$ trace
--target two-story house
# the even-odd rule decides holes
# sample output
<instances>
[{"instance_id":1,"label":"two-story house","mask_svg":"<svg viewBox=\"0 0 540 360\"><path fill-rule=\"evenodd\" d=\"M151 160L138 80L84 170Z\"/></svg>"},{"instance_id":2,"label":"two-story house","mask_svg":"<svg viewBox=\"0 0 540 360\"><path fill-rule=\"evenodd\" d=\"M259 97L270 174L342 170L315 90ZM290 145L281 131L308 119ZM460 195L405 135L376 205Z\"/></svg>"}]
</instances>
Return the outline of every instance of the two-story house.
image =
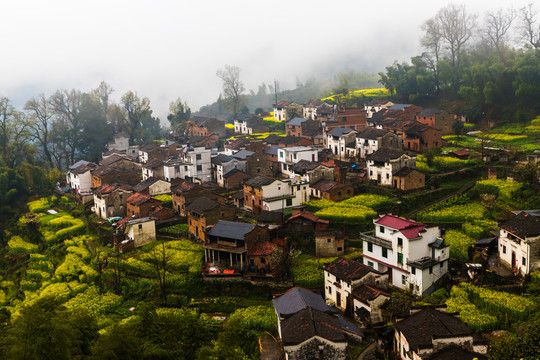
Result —
<instances>
[{"instance_id":1,"label":"two-story house","mask_svg":"<svg viewBox=\"0 0 540 360\"><path fill-rule=\"evenodd\" d=\"M138 193L135 193L126 200L127 215L136 218L141 218L149 216L149 212L154 208L161 206L161 201L146 195Z\"/></svg>"},{"instance_id":2,"label":"two-story house","mask_svg":"<svg viewBox=\"0 0 540 360\"><path fill-rule=\"evenodd\" d=\"M132 189L128 186L122 185L118 185L104 184L93 191L94 197L94 211L96 215L104 219L111 217L125 217L127 208L127 200L133 193Z\"/></svg>"},{"instance_id":3,"label":"two-story house","mask_svg":"<svg viewBox=\"0 0 540 360\"><path fill-rule=\"evenodd\" d=\"M143 180L146 180L150 178L159 178L157 179L163 178L164 173L163 166L163 161L159 159L153 159L143 164L142 169L142 174Z\"/></svg>"},{"instance_id":4,"label":"two-story house","mask_svg":"<svg viewBox=\"0 0 540 360\"><path fill-rule=\"evenodd\" d=\"M135 192L151 196L154 196L164 194L171 194L171 183L165 181L161 179L151 177L134 186L133 188L134 192Z\"/></svg>"},{"instance_id":5,"label":"two-story house","mask_svg":"<svg viewBox=\"0 0 540 360\"><path fill-rule=\"evenodd\" d=\"M356 142L357 156L362 159L365 159L367 155L370 155L380 148L385 148L402 149L402 135L397 135L387 130L372 128L368 128L363 131L356 134Z\"/></svg>"},{"instance_id":6,"label":"two-story house","mask_svg":"<svg viewBox=\"0 0 540 360\"><path fill-rule=\"evenodd\" d=\"M139 148L139 157L138 159L140 163L144 164L154 159L158 159L164 161L169 157L169 153L168 148L162 148L158 142L152 142L154 143L147 144Z\"/></svg>"},{"instance_id":7,"label":"two-story house","mask_svg":"<svg viewBox=\"0 0 540 360\"><path fill-rule=\"evenodd\" d=\"M508 220L499 223L499 244L498 253L500 261L521 274L526 275L540 268L540 218L522 211L521 213Z\"/></svg>"},{"instance_id":8,"label":"two-story house","mask_svg":"<svg viewBox=\"0 0 540 360\"><path fill-rule=\"evenodd\" d=\"M398 149L381 148L372 154L367 156L367 165L368 179L375 181L380 185L387 186L393 186L393 174L405 167L413 169L416 167L416 156L410 156Z\"/></svg>"},{"instance_id":9,"label":"two-story house","mask_svg":"<svg viewBox=\"0 0 540 360\"><path fill-rule=\"evenodd\" d=\"M289 136L298 137L307 136L307 132L311 130L319 129L320 123L317 121L306 118L301 118L297 117L292 119L285 124L286 131L286 135Z\"/></svg>"},{"instance_id":10,"label":"two-story house","mask_svg":"<svg viewBox=\"0 0 540 360\"><path fill-rule=\"evenodd\" d=\"M279 180L262 176L258 176L249 180L244 183L244 206L247 210L258 213L262 210L271 211L280 211L301 205L304 202L308 201L309 197L309 185L300 181L293 183L289 180Z\"/></svg>"},{"instance_id":11,"label":"two-story house","mask_svg":"<svg viewBox=\"0 0 540 360\"><path fill-rule=\"evenodd\" d=\"M124 223L124 233L127 239L133 241L135 249L136 248L152 242L156 240L156 219L149 217L145 217L141 218L129 220Z\"/></svg>"},{"instance_id":12,"label":"two-story house","mask_svg":"<svg viewBox=\"0 0 540 360\"><path fill-rule=\"evenodd\" d=\"M92 184L92 178L91 171L97 168L97 164L84 161L85 162L79 162L73 165L79 164L77 166L69 170L66 176L66 181L68 185L78 193L87 193L91 190Z\"/></svg>"},{"instance_id":13,"label":"two-story house","mask_svg":"<svg viewBox=\"0 0 540 360\"><path fill-rule=\"evenodd\" d=\"M236 134L248 134L265 133L269 131L268 126L264 125L263 118L255 115L248 115L241 117L234 120L234 129Z\"/></svg>"},{"instance_id":14,"label":"two-story house","mask_svg":"<svg viewBox=\"0 0 540 360\"><path fill-rule=\"evenodd\" d=\"M324 122L324 125L327 130L330 130L337 127L349 128L356 131L360 131L364 130L367 126L367 118L366 111L362 108L345 108L341 107L333 117Z\"/></svg>"},{"instance_id":15,"label":"two-story house","mask_svg":"<svg viewBox=\"0 0 540 360\"><path fill-rule=\"evenodd\" d=\"M289 173L289 177L294 178L300 176L301 180L308 183L312 184L322 179L327 180L334 180L334 171L333 167L323 164L306 160L301 160L288 169Z\"/></svg>"},{"instance_id":16,"label":"two-story house","mask_svg":"<svg viewBox=\"0 0 540 360\"><path fill-rule=\"evenodd\" d=\"M212 177L211 154L211 150L203 147L195 147L185 146L180 151L179 157L184 162L184 166L188 165L188 176L184 177L185 178L189 177L194 181L202 183L211 181Z\"/></svg>"},{"instance_id":17,"label":"two-story house","mask_svg":"<svg viewBox=\"0 0 540 360\"><path fill-rule=\"evenodd\" d=\"M387 100L373 99L375 100L372 100L368 103L364 105L364 110L366 110L366 115L368 119L372 118L373 114L378 112L384 109L386 109L394 105L395 104Z\"/></svg>"},{"instance_id":18,"label":"two-story house","mask_svg":"<svg viewBox=\"0 0 540 360\"><path fill-rule=\"evenodd\" d=\"M440 148L440 147L444 146L445 142L442 138L441 130L429 126L418 122L415 122L405 127L403 131L404 132L403 145L405 149L417 152L423 152L430 149Z\"/></svg>"},{"instance_id":19,"label":"two-story house","mask_svg":"<svg viewBox=\"0 0 540 360\"><path fill-rule=\"evenodd\" d=\"M424 296L435 290L438 283L448 272L449 246L441 237L439 226L432 227L390 214L386 214L374 221L375 230L361 235L364 250L363 263L381 272L388 272L388 279L390 284L396 287L411 290L415 295Z\"/></svg>"},{"instance_id":20,"label":"two-story house","mask_svg":"<svg viewBox=\"0 0 540 360\"><path fill-rule=\"evenodd\" d=\"M293 174L292 169L293 165L297 163L302 160L314 162L318 162L318 150L312 147L298 146L293 147L287 147L278 149L278 161L280 164L282 173L290 177Z\"/></svg>"},{"instance_id":21,"label":"two-story house","mask_svg":"<svg viewBox=\"0 0 540 360\"><path fill-rule=\"evenodd\" d=\"M327 109L333 109L333 107L327 103L319 100L313 100L303 106L303 117L306 118L313 120L319 120L320 115L326 114Z\"/></svg>"},{"instance_id":22,"label":"two-story house","mask_svg":"<svg viewBox=\"0 0 540 360\"><path fill-rule=\"evenodd\" d=\"M443 135L450 135L454 133L452 127L454 121L456 116L445 111L440 109L424 109L416 115L416 121L429 126L433 128L439 129Z\"/></svg>"},{"instance_id":23,"label":"two-story house","mask_svg":"<svg viewBox=\"0 0 540 360\"><path fill-rule=\"evenodd\" d=\"M356 137L357 132L349 128L339 127L334 127L329 131L324 133L324 137L325 147L331 150L334 155L341 158L346 158L346 147L350 144L354 144L351 146L355 147Z\"/></svg>"},{"instance_id":24,"label":"two-story house","mask_svg":"<svg viewBox=\"0 0 540 360\"><path fill-rule=\"evenodd\" d=\"M377 271L374 268L353 260L340 257L332 262L324 266L324 279L325 297L326 301L331 301L339 310L345 310L347 306L351 307L353 303L352 293L355 288L361 284L367 284L382 287L386 287L388 282L388 277L385 273Z\"/></svg>"},{"instance_id":25,"label":"two-story house","mask_svg":"<svg viewBox=\"0 0 540 360\"><path fill-rule=\"evenodd\" d=\"M198 240L205 241L205 230L207 226L214 225L219 220L227 220L232 221L236 220L236 215L235 208L204 197L199 197L192 202L187 207L187 213L189 228L189 233Z\"/></svg>"}]
</instances>

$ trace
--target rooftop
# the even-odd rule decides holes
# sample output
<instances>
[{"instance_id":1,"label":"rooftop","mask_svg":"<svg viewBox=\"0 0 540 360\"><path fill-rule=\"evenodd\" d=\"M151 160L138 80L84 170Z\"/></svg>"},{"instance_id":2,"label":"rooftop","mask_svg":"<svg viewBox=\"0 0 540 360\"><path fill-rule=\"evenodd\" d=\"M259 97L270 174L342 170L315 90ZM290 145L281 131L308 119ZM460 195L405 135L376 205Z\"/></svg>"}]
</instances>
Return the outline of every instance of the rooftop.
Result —
<instances>
[{"instance_id":1,"label":"rooftop","mask_svg":"<svg viewBox=\"0 0 540 360\"><path fill-rule=\"evenodd\" d=\"M245 185L256 188L259 188L273 183L276 179L271 178L263 176L258 176L256 177L251 179L245 182Z\"/></svg>"},{"instance_id":2,"label":"rooftop","mask_svg":"<svg viewBox=\"0 0 540 360\"><path fill-rule=\"evenodd\" d=\"M316 309L308 307L299 311L290 317L281 321L281 336L284 345L294 345L299 344L315 336L318 336L332 342L346 342L347 340L344 333L341 329L342 327L337 317Z\"/></svg>"},{"instance_id":3,"label":"rooftop","mask_svg":"<svg viewBox=\"0 0 540 360\"><path fill-rule=\"evenodd\" d=\"M304 122L308 120L309 119L296 117L286 123L286 126L299 126Z\"/></svg>"},{"instance_id":4,"label":"rooftop","mask_svg":"<svg viewBox=\"0 0 540 360\"><path fill-rule=\"evenodd\" d=\"M375 224L386 226L400 231L408 239L410 239L418 237L421 231L425 230L426 226L420 223L390 214L386 214L379 219L374 221Z\"/></svg>"},{"instance_id":5,"label":"rooftop","mask_svg":"<svg viewBox=\"0 0 540 360\"><path fill-rule=\"evenodd\" d=\"M523 212L510 219L503 222L499 223L499 228L505 230L514 235L524 240L527 237L532 237L540 235L540 218L533 215L529 215L528 213Z\"/></svg>"},{"instance_id":6,"label":"rooftop","mask_svg":"<svg viewBox=\"0 0 540 360\"><path fill-rule=\"evenodd\" d=\"M333 312L331 308L327 305L321 295L300 287L295 287L282 294L278 294L272 301L277 314L280 318L297 312L308 307L325 312Z\"/></svg>"},{"instance_id":7,"label":"rooftop","mask_svg":"<svg viewBox=\"0 0 540 360\"><path fill-rule=\"evenodd\" d=\"M385 148L380 148L372 154L367 156L368 160L370 160L380 162L389 162L390 160L397 159L406 154L402 151L397 149Z\"/></svg>"},{"instance_id":8,"label":"rooftop","mask_svg":"<svg viewBox=\"0 0 540 360\"><path fill-rule=\"evenodd\" d=\"M379 272L372 268L357 261L341 257L324 266L324 270L334 275L339 278L348 282L359 279L370 273L374 273L379 274Z\"/></svg>"},{"instance_id":9,"label":"rooftop","mask_svg":"<svg viewBox=\"0 0 540 360\"><path fill-rule=\"evenodd\" d=\"M253 230L257 226L254 224L242 223L238 222L219 220L212 228L209 232L209 235L240 240L244 240L244 236Z\"/></svg>"}]
</instances>

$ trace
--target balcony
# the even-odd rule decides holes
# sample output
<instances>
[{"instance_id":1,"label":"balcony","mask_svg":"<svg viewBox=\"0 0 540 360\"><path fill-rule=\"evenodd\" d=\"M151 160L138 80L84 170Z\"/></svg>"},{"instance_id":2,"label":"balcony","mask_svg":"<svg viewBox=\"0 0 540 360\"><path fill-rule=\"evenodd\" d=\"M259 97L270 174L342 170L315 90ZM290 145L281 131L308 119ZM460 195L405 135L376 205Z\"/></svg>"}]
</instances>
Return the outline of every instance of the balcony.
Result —
<instances>
[{"instance_id":1,"label":"balcony","mask_svg":"<svg viewBox=\"0 0 540 360\"><path fill-rule=\"evenodd\" d=\"M392 242L387 240L382 239L374 236L375 232L376 231L369 231L371 232L360 233L360 238L363 240L388 249L392 249Z\"/></svg>"}]
</instances>

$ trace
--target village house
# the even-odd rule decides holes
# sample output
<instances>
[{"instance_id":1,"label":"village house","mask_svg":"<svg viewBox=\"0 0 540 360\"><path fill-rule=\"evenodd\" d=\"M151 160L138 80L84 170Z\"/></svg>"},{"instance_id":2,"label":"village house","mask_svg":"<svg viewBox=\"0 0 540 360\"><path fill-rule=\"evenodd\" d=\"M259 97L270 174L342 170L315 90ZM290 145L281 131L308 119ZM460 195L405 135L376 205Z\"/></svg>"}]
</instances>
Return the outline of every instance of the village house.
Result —
<instances>
[{"instance_id":1,"label":"village house","mask_svg":"<svg viewBox=\"0 0 540 360\"><path fill-rule=\"evenodd\" d=\"M284 231L287 233L299 235L313 235L317 231L327 230L329 224L328 220L321 219L311 213L306 211L301 212L297 213L288 218L284 227Z\"/></svg>"},{"instance_id":2,"label":"village house","mask_svg":"<svg viewBox=\"0 0 540 360\"><path fill-rule=\"evenodd\" d=\"M260 175L270 177L275 177L279 172L279 168L277 160L277 146L272 150L268 149L263 151L259 153L255 152L251 155L246 157L246 168L245 172L251 177L255 177ZM275 149L275 155L268 153L274 151Z\"/></svg>"},{"instance_id":3,"label":"village house","mask_svg":"<svg viewBox=\"0 0 540 360\"><path fill-rule=\"evenodd\" d=\"M367 118L372 118L373 114L378 112L384 109L386 109L394 105L395 104L387 100L374 99L369 102L369 103L364 105L364 109L366 113Z\"/></svg>"},{"instance_id":4,"label":"village house","mask_svg":"<svg viewBox=\"0 0 540 360\"><path fill-rule=\"evenodd\" d=\"M192 202L187 207L187 213L189 228L189 233L196 239L205 242L205 230L207 226L214 225L219 220L227 220L232 221L236 220L236 215L235 208L204 197L199 197Z\"/></svg>"},{"instance_id":5,"label":"village house","mask_svg":"<svg viewBox=\"0 0 540 360\"><path fill-rule=\"evenodd\" d=\"M111 149L113 150L108 150L104 152L102 152L102 159L106 159L114 155L128 158L125 151L123 151L115 149Z\"/></svg>"},{"instance_id":6,"label":"village house","mask_svg":"<svg viewBox=\"0 0 540 360\"><path fill-rule=\"evenodd\" d=\"M102 159L99 164L100 167L107 168L113 168L119 170L124 170L139 173L138 178L140 178L141 170L141 165L130 159L123 156L120 156L115 154L107 158Z\"/></svg>"},{"instance_id":7,"label":"village house","mask_svg":"<svg viewBox=\"0 0 540 360\"><path fill-rule=\"evenodd\" d=\"M278 331L283 347L287 359L347 359L346 350L349 338L360 342L364 335L357 326L345 320L342 316L335 313L325 302L321 296L303 288L295 287L282 294L277 295L273 300L274 307L278 321Z\"/></svg>"},{"instance_id":8,"label":"village house","mask_svg":"<svg viewBox=\"0 0 540 360\"><path fill-rule=\"evenodd\" d=\"M141 179L141 175L140 171L135 172L129 170L117 169L113 167L104 166L100 166L91 172L92 176L92 188L97 188L103 185L108 184L127 184L131 186L135 186L139 183Z\"/></svg>"},{"instance_id":9,"label":"village house","mask_svg":"<svg viewBox=\"0 0 540 360\"><path fill-rule=\"evenodd\" d=\"M287 147L278 149L278 161L281 166L281 172L287 176L291 177L292 171L291 173L292 166L302 160L305 160L313 162L318 162L318 149L311 147L297 146L295 147Z\"/></svg>"},{"instance_id":10,"label":"village house","mask_svg":"<svg viewBox=\"0 0 540 360\"><path fill-rule=\"evenodd\" d=\"M186 135L191 136L198 136L205 137L212 134L215 134L219 137L225 137L226 133L225 122L215 118L211 118L199 116L195 116L186 121Z\"/></svg>"},{"instance_id":11,"label":"village house","mask_svg":"<svg viewBox=\"0 0 540 360\"><path fill-rule=\"evenodd\" d=\"M279 180L262 176L258 176L249 180L244 183L244 195L245 197L244 206L247 210L258 213L262 210L273 211L280 211L300 205L304 202L308 201L309 197L309 185L305 183L299 182L293 184L290 180Z\"/></svg>"},{"instance_id":12,"label":"village house","mask_svg":"<svg viewBox=\"0 0 540 360\"><path fill-rule=\"evenodd\" d=\"M303 118L295 117L297 118L292 119L285 124L286 132L286 136L299 137L305 137L309 138L311 136L307 133L317 130L321 127L319 122L311 119Z\"/></svg>"},{"instance_id":13,"label":"village house","mask_svg":"<svg viewBox=\"0 0 540 360\"><path fill-rule=\"evenodd\" d=\"M127 216L136 218L140 218L147 217L152 209L158 206L161 206L161 201L144 194L135 193L127 199Z\"/></svg>"},{"instance_id":14,"label":"village house","mask_svg":"<svg viewBox=\"0 0 540 360\"><path fill-rule=\"evenodd\" d=\"M247 270L248 274L251 273L258 275L272 276L284 271L284 267L283 265L286 259L286 253L285 249L275 243L268 241L258 241L248 251L248 260L249 264Z\"/></svg>"},{"instance_id":15,"label":"village house","mask_svg":"<svg viewBox=\"0 0 540 360\"><path fill-rule=\"evenodd\" d=\"M421 189L425 187L425 174L415 169L404 167L392 174L393 183L393 187L399 189L403 191L409 191Z\"/></svg>"},{"instance_id":16,"label":"village house","mask_svg":"<svg viewBox=\"0 0 540 360\"><path fill-rule=\"evenodd\" d=\"M281 101L274 105L274 119L280 121L288 121L296 117L302 116L303 112L303 107L297 103L286 101Z\"/></svg>"},{"instance_id":17,"label":"village house","mask_svg":"<svg viewBox=\"0 0 540 360\"><path fill-rule=\"evenodd\" d=\"M348 128L357 131L357 132L362 131L367 127L367 118L366 111L362 108L340 108L334 117L324 122L324 126L328 132L329 131L337 127Z\"/></svg>"},{"instance_id":18,"label":"village house","mask_svg":"<svg viewBox=\"0 0 540 360\"><path fill-rule=\"evenodd\" d=\"M313 100L303 106L303 111L302 116L307 119L316 120L320 121L319 118L324 116L329 110L333 112L333 107L327 103L319 100Z\"/></svg>"},{"instance_id":19,"label":"village house","mask_svg":"<svg viewBox=\"0 0 540 360\"><path fill-rule=\"evenodd\" d=\"M171 183L165 181L161 179L155 178L148 178L148 179L140 183L133 187L134 192L135 192L151 196L154 196L164 194L171 194Z\"/></svg>"},{"instance_id":20,"label":"village house","mask_svg":"<svg viewBox=\"0 0 540 360\"><path fill-rule=\"evenodd\" d=\"M347 157L346 150L347 145L348 146L356 149L356 134L357 132L349 128L340 127L336 127L325 133L325 147L331 150L333 154L341 159L345 159Z\"/></svg>"},{"instance_id":21,"label":"village house","mask_svg":"<svg viewBox=\"0 0 540 360\"><path fill-rule=\"evenodd\" d=\"M268 126L264 125L263 118L255 115L245 115L245 116L238 118L234 120L234 126L235 134L250 134L263 133L267 133L269 130Z\"/></svg>"},{"instance_id":22,"label":"village house","mask_svg":"<svg viewBox=\"0 0 540 360\"><path fill-rule=\"evenodd\" d=\"M393 186L393 175L404 167L408 167L412 169L416 168L416 156L410 156L400 150L384 148L380 148L375 152L367 157L367 163L368 179L377 182L378 185L389 186Z\"/></svg>"},{"instance_id":23,"label":"village house","mask_svg":"<svg viewBox=\"0 0 540 360\"><path fill-rule=\"evenodd\" d=\"M363 263L381 272L388 272L388 280L391 285L402 289L406 289L419 296L425 296L435 290L439 282L448 273L449 246L441 237L441 232L438 226L430 227L420 223L393 215L389 214L373 220L376 230L361 234L364 250Z\"/></svg>"},{"instance_id":24,"label":"village house","mask_svg":"<svg viewBox=\"0 0 540 360\"><path fill-rule=\"evenodd\" d=\"M446 305L436 307L430 306L410 309L409 315L402 318L397 318L393 321L394 333L394 350L401 360L458 359L486 359L487 347L485 342L477 340L473 331L466 326L456 313L446 313ZM444 352L445 357L436 357Z\"/></svg>"},{"instance_id":25,"label":"village house","mask_svg":"<svg viewBox=\"0 0 540 360\"><path fill-rule=\"evenodd\" d=\"M352 293L354 314L354 318L367 326L369 324L377 324L384 321L382 310L383 306L391 297L390 293L386 290L373 285L361 284L353 289Z\"/></svg>"},{"instance_id":26,"label":"village house","mask_svg":"<svg viewBox=\"0 0 540 360\"><path fill-rule=\"evenodd\" d=\"M156 240L156 219L149 217L144 217L136 219L129 220L124 223L124 232L125 236L133 242L135 248L139 247L152 242Z\"/></svg>"},{"instance_id":27,"label":"village house","mask_svg":"<svg viewBox=\"0 0 540 360\"><path fill-rule=\"evenodd\" d=\"M243 184L245 180L251 178L249 175L244 172L240 170L235 168L223 175L223 187L228 190L239 189L237 188L243 187Z\"/></svg>"},{"instance_id":28,"label":"village house","mask_svg":"<svg viewBox=\"0 0 540 360\"><path fill-rule=\"evenodd\" d=\"M257 242L264 241L268 241L268 231L266 227L253 224L219 220L207 231L204 244L205 254L205 263L214 266L242 271L246 270L249 263L248 252Z\"/></svg>"},{"instance_id":29,"label":"village house","mask_svg":"<svg viewBox=\"0 0 540 360\"><path fill-rule=\"evenodd\" d=\"M455 120L455 115L449 113L444 110L436 109L424 109L416 115L416 120L420 123L424 124L436 129L440 130L442 135L450 135L454 134L452 127Z\"/></svg>"},{"instance_id":30,"label":"village house","mask_svg":"<svg viewBox=\"0 0 540 360\"><path fill-rule=\"evenodd\" d=\"M193 179L193 181L197 181L202 183L206 182L211 181L212 176L211 157L211 150L203 147L194 147L182 147L179 157L187 164L191 164L189 173L189 177Z\"/></svg>"},{"instance_id":31,"label":"village house","mask_svg":"<svg viewBox=\"0 0 540 360\"><path fill-rule=\"evenodd\" d=\"M94 197L94 211L96 215L104 219L111 217L125 217L127 208L127 199L134 193L130 186L104 184L93 191Z\"/></svg>"},{"instance_id":32,"label":"village house","mask_svg":"<svg viewBox=\"0 0 540 360\"><path fill-rule=\"evenodd\" d=\"M521 275L527 275L540 268L540 217L529 214L526 212L522 212L510 219L499 223L499 244L498 253L500 261Z\"/></svg>"},{"instance_id":33,"label":"village house","mask_svg":"<svg viewBox=\"0 0 540 360\"><path fill-rule=\"evenodd\" d=\"M97 164L84 161L85 162L80 162L80 165L70 169L66 176L66 181L69 187L74 190L78 193L89 193L91 189L92 183L92 178L91 171L97 168Z\"/></svg>"},{"instance_id":34,"label":"village house","mask_svg":"<svg viewBox=\"0 0 540 360\"><path fill-rule=\"evenodd\" d=\"M408 126L404 129L403 148L417 152L423 152L430 149L441 148L445 143L442 138L441 131L432 127L417 122Z\"/></svg>"},{"instance_id":35,"label":"village house","mask_svg":"<svg viewBox=\"0 0 540 360\"><path fill-rule=\"evenodd\" d=\"M163 178L164 172L163 161L159 159L154 159L145 163L142 167L142 172L143 180L146 180L150 178Z\"/></svg>"},{"instance_id":36,"label":"village house","mask_svg":"<svg viewBox=\"0 0 540 360\"><path fill-rule=\"evenodd\" d=\"M213 175L213 180L217 183L219 187L224 187L224 175L234 169L239 169L239 160L232 156L223 154L219 154L211 158L212 169ZM245 160L243 163L243 169L239 170L245 170Z\"/></svg>"},{"instance_id":37,"label":"village house","mask_svg":"<svg viewBox=\"0 0 540 360\"><path fill-rule=\"evenodd\" d=\"M386 287L388 282L388 277L387 275L359 262L341 257L324 266L324 278L325 300L330 301L339 309L343 311L349 306L350 308L353 304L352 291L361 284L367 284L382 287Z\"/></svg>"},{"instance_id":38,"label":"village house","mask_svg":"<svg viewBox=\"0 0 540 360\"><path fill-rule=\"evenodd\" d=\"M345 199L354 195L354 190L352 186L353 185L340 183L336 181L322 179L314 184L310 185L311 191L311 196L315 198L328 200L333 201L340 201Z\"/></svg>"},{"instance_id":39,"label":"village house","mask_svg":"<svg viewBox=\"0 0 540 360\"><path fill-rule=\"evenodd\" d=\"M112 142L107 143L106 147L109 151L114 150L120 151L124 155L126 155L126 151L128 150L129 146L129 135L124 132L120 132L120 133L114 135L114 138Z\"/></svg>"},{"instance_id":40,"label":"village house","mask_svg":"<svg viewBox=\"0 0 540 360\"><path fill-rule=\"evenodd\" d=\"M244 137L239 137L227 143L224 148L225 148L225 154L228 155L232 155L237 152L243 149L245 149L246 145L250 142L250 140Z\"/></svg>"},{"instance_id":41,"label":"village house","mask_svg":"<svg viewBox=\"0 0 540 360\"><path fill-rule=\"evenodd\" d=\"M175 211L170 208L162 206L158 206L149 212L149 217L154 218L159 222L166 220L170 220L175 217Z\"/></svg>"},{"instance_id":42,"label":"village house","mask_svg":"<svg viewBox=\"0 0 540 360\"><path fill-rule=\"evenodd\" d=\"M315 232L315 248L317 257L330 257L343 256L345 253L345 243L343 234L339 231L333 230L319 230Z\"/></svg>"},{"instance_id":43,"label":"village house","mask_svg":"<svg viewBox=\"0 0 540 360\"><path fill-rule=\"evenodd\" d=\"M289 177L294 178L299 176L302 182L306 182L312 184L322 179L327 180L334 180L334 171L333 167L321 163L304 160L301 160L290 167L289 168Z\"/></svg>"},{"instance_id":44,"label":"village house","mask_svg":"<svg viewBox=\"0 0 540 360\"><path fill-rule=\"evenodd\" d=\"M186 207L190 204L196 199L203 196L215 200L218 198L218 195L213 194L212 190L210 189L186 180L184 180L177 185L172 191L173 208L180 216L187 217Z\"/></svg>"},{"instance_id":45,"label":"village house","mask_svg":"<svg viewBox=\"0 0 540 360\"><path fill-rule=\"evenodd\" d=\"M388 116L399 117L411 121L415 121L416 115L422 111L422 107L416 105L410 104L395 104L387 108L386 112Z\"/></svg>"},{"instance_id":46,"label":"village house","mask_svg":"<svg viewBox=\"0 0 540 360\"><path fill-rule=\"evenodd\" d=\"M363 131L356 134L356 143L357 155L360 159L364 159L376 151L380 148L385 148L402 149L402 135L397 135L387 130L372 128L368 128Z\"/></svg>"},{"instance_id":47,"label":"village house","mask_svg":"<svg viewBox=\"0 0 540 360\"><path fill-rule=\"evenodd\" d=\"M152 142L154 143L147 144L143 146L139 149L139 157L138 159L140 163L144 164L152 160L157 159L163 161L168 159L169 155L168 148L162 148L158 142Z\"/></svg>"}]
</instances>

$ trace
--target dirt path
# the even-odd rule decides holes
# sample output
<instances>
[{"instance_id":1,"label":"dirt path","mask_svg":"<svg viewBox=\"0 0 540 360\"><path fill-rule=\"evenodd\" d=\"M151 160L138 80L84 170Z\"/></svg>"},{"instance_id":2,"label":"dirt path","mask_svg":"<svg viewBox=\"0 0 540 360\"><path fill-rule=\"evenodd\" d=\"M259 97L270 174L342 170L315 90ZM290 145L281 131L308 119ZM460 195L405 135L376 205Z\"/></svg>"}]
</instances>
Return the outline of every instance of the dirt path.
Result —
<instances>
[{"instance_id":1,"label":"dirt path","mask_svg":"<svg viewBox=\"0 0 540 360\"><path fill-rule=\"evenodd\" d=\"M280 360L282 354L281 347L278 343L274 337L268 334L265 334L259 338L259 342L260 360Z\"/></svg>"},{"instance_id":2,"label":"dirt path","mask_svg":"<svg viewBox=\"0 0 540 360\"><path fill-rule=\"evenodd\" d=\"M376 346L376 342L374 342L371 344L365 349L360 354L357 359L358 360L363 360L366 355L370 352L375 350Z\"/></svg>"}]
</instances>

